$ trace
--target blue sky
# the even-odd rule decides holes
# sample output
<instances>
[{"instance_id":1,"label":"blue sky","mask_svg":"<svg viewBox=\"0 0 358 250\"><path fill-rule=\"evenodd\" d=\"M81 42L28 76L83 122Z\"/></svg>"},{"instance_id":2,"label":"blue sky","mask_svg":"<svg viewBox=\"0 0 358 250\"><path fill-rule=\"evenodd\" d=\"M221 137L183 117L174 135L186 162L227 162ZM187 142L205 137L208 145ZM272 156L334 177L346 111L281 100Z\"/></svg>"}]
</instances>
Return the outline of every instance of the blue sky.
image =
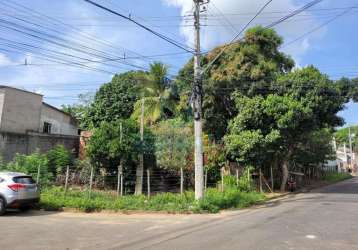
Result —
<instances>
[{"instance_id":1,"label":"blue sky","mask_svg":"<svg viewBox=\"0 0 358 250\"><path fill-rule=\"evenodd\" d=\"M122 19L88 4L82 0L65 0L59 1L37 0L0 0L0 83L19 87L44 94L46 102L56 106L76 102L78 94L95 91L102 83L110 81L112 74L138 68L147 68L150 61L161 60L170 66L170 74L175 75L178 70L190 57L181 50L161 40L147 32ZM298 41L281 49L294 58L298 67L313 64L333 79L337 79L343 76L352 77L358 76L358 49L356 45L358 35L356 31L358 4L358 0L324 0L320 4L277 27L277 31L288 42L293 40L314 28L341 14L350 7L355 7L333 22ZM145 24L187 46L192 46L192 0L97 0L95 1ZM208 50L231 39L235 34L255 13L267 0L211 0L206 15L202 21L203 50ZM268 24L309 2L308 0L274 0L252 24ZM349 124L358 124L358 105L350 103L341 114ZM123 56L127 60L119 60Z\"/></svg>"}]
</instances>

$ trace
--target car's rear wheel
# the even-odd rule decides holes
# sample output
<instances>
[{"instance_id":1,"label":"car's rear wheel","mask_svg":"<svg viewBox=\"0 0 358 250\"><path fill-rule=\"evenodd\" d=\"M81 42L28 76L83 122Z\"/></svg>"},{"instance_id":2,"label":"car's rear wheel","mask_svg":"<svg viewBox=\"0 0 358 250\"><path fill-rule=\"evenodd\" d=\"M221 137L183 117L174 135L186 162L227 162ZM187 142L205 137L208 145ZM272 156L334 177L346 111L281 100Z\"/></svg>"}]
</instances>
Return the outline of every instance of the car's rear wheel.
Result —
<instances>
[{"instance_id":1,"label":"car's rear wheel","mask_svg":"<svg viewBox=\"0 0 358 250\"><path fill-rule=\"evenodd\" d=\"M4 214L6 210L6 204L4 199L0 197L0 216Z\"/></svg>"}]
</instances>

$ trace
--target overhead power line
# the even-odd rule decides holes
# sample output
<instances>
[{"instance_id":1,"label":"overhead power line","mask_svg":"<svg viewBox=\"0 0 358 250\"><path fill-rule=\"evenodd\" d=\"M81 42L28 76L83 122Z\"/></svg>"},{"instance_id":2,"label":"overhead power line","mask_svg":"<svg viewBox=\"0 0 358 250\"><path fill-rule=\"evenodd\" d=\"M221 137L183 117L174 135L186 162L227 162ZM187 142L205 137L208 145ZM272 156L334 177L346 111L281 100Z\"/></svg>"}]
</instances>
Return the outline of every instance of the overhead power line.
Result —
<instances>
[{"instance_id":1,"label":"overhead power line","mask_svg":"<svg viewBox=\"0 0 358 250\"><path fill-rule=\"evenodd\" d=\"M82 0L89 3L99 8L118 16L127 20L146 30L151 33L165 41L179 48L191 53L195 53L193 49L174 40L158 32L157 32L150 28L136 21L131 18L121 14L109 8L99 4L91 0Z\"/></svg>"},{"instance_id":2,"label":"overhead power line","mask_svg":"<svg viewBox=\"0 0 358 250\"><path fill-rule=\"evenodd\" d=\"M36 10L25 6L15 2L11 0L6 0L6 2L3 1L2 4L10 8L24 13L28 13L29 16L43 21L47 24L51 24L62 28L56 28L56 34L60 33L65 34L62 30L65 28L76 32L76 34L81 36L78 38L76 35L76 41L78 44L78 39L83 40L86 44L95 42L96 44L110 48L114 51L121 50L121 55L126 52L129 52L129 54L125 56L127 58L125 60L131 59L128 55L132 54L137 57L133 59L139 59L144 60L150 63L153 62L152 58L149 58L135 51L117 45L115 46L110 42L108 41L88 33L87 33L80 29L55 18L47 15ZM121 61L116 59L122 57L117 55L116 55L114 61ZM19 15L19 13L16 13L17 18ZM107 52L102 52L103 54L107 54ZM52 30L54 29L48 28L46 28Z\"/></svg>"},{"instance_id":3,"label":"overhead power line","mask_svg":"<svg viewBox=\"0 0 358 250\"><path fill-rule=\"evenodd\" d=\"M230 42L231 43L227 44L221 52L206 66L202 72L203 75L219 58L225 51L227 47L235 41L249 26L264 10L273 0L269 0L269 1L265 3L265 5L260 8L260 9L254 16L239 32Z\"/></svg>"},{"instance_id":4,"label":"overhead power line","mask_svg":"<svg viewBox=\"0 0 358 250\"><path fill-rule=\"evenodd\" d=\"M349 8L340 13L327 21L316 27L303 34L295 39L287 43L282 46L281 47L281 48L285 48L285 47L289 46L294 43L315 32L319 30L327 25L331 23L337 19L347 14L355 8L357 8L357 6L356 6Z\"/></svg>"},{"instance_id":5,"label":"overhead power line","mask_svg":"<svg viewBox=\"0 0 358 250\"><path fill-rule=\"evenodd\" d=\"M211 62L209 62L202 72L202 74L203 74L208 71L211 66L220 58L229 46L235 42L237 42L237 40L240 36L246 29L256 18L256 17L260 15L263 11L272 1L273 0L269 0L271 1L268 1L244 27L230 42L223 47L223 48ZM265 25L265 29L269 29L295 16L313 6L323 1L324 0L315 0L294 11L289 14L270 24L266 26ZM243 39L241 37L241 39L239 41Z\"/></svg>"}]
</instances>

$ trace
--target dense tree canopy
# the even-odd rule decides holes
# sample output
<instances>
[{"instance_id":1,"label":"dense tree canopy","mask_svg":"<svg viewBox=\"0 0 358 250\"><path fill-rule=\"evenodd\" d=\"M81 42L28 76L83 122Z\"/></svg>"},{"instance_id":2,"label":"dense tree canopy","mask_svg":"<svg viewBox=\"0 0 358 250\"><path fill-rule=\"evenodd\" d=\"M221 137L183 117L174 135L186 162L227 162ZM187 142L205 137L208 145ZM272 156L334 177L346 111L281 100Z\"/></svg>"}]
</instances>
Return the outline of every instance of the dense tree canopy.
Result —
<instances>
[{"instance_id":1,"label":"dense tree canopy","mask_svg":"<svg viewBox=\"0 0 358 250\"><path fill-rule=\"evenodd\" d=\"M93 100L93 94L89 92L87 93L78 95L79 100L78 103L77 103L70 105L62 105L62 110L67 113L73 116L78 122L79 128L85 130L89 128L90 124L88 112L89 112L89 107L91 104Z\"/></svg>"},{"instance_id":2,"label":"dense tree canopy","mask_svg":"<svg viewBox=\"0 0 358 250\"><path fill-rule=\"evenodd\" d=\"M92 161L93 162L103 167L111 169L115 168L119 165L121 160L135 160L140 151L140 146L139 130L137 122L130 120L118 120L114 122L102 122L100 126L94 130L93 134L89 141L87 148L88 154Z\"/></svg>"},{"instance_id":3,"label":"dense tree canopy","mask_svg":"<svg viewBox=\"0 0 358 250\"><path fill-rule=\"evenodd\" d=\"M343 109L346 100L337 86L318 70L312 67L308 67L280 76L274 86L276 93L265 96L258 95L254 97L250 97L239 94L234 95L238 112L237 116L230 122L229 132L225 139L228 155L236 161L262 167L277 157L281 163L284 176L281 189L284 189L287 180L290 161L294 159L297 154L304 154L309 155L310 150L314 150L316 155L312 163L318 158L323 161L328 155L327 144L318 144L319 138L313 136L323 135L323 129L332 129L343 124L342 119L336 113ZM329 133L326 141L332 139Z\"/></svg>"},{"instance_id":4,"label":"dense tree canopy","mask_svg":"<svg viewBox=\"0 0 358 250\"><path fill-rule=\"evenodd\" d=\"M203 105L205 125L206 132L219 140L226 132L227 124L229 120L235 116L237 112L232 95L236 90L247 96L264 95L269 94L270 87L273 81L275 81L278 75L288 72L293 68L294 64L293 60L288 56L279 51L279 47L283 42L282 38L273 30L264 29L263 27L258 26L247 31L243 40L239 42L227 46L223 55L214 63L205 76L204 81L204 94ZM190 89L190 81L187 80L193 78L192 61L190 61L179 74L178 79L179 88L185 95ZM221 46L208 53L202 62L205 69L207 63L214 59L219 52L224 48Z\"/></svg>"},{"instance_id":5,"label":"dense tree canopy","mask_svg":"<svg viewBox=\"0 0 358 250\"><path fill-rule=\"evenodd\" d=\"M194 144L192 124L185 123L185 122L179 119L172 119L170 120L162 121L155 126L153 130L156 139L155 146L155 154L158 166L165 169L174 171L178 171L182 168L187 167L189 163L191 163L190 159L192 159L191 155L193 151Z\"/></svg>"},{"instance_id":6,"label":"dense tree canopy","mask_svg":"<svg viewBox=\"0 0 358 250\"><path fill-rule=\"evenodd\" d=\"M115 75L110 83L107 83L101 86L97 92L92 103L89 108L88 114L88 118L89 122L93 127L97 127L104 121L108 122L117 120L118 119L125 119L130 117L132 113L134 108L134 104L139 98L139 85L145 78L146 73L141 71L131 71L119 75Z\"/></svg>"}]
</instances>

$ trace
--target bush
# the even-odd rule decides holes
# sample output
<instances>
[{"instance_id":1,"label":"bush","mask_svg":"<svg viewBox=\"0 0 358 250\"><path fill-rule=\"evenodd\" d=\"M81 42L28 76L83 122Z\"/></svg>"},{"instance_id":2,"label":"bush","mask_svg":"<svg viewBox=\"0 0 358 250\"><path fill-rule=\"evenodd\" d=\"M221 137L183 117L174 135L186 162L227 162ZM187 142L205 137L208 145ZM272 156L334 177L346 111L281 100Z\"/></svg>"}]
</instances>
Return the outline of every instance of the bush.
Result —
<instances>
[{"instance_id":1,"label":"bush","mask_svg":"<svg viewBox=\"0 0 358 250\"><path fill-rule=\"evenodd\" d=\"M223 192L213 189L208 189L205 198L199 202L195 201L194 196L194 192L185 192L183 195L170 193L164 193L155 195L148 200L146 196L126 196L118 198L114 192L96 191L92 191L90 199L88 190L74 189L68 190L65 197L64 188L58 187L44 188L41 197L41 205L44 209L51 210L60 210L64 207L76 209L86 212L99 211L103 210L124 211L132 210L141 211L163 211L173 213L189 213L187 212L201 213L206 212L215 213L222 209L247 207L265 199L264 195L257 193L253 193L242 192L235 188L228 189Z\"/></svg>"},{"instance_id":2,"label":"bush","mask_svg":"<svg viewBox=\"0 0 358 250\"><path fill-rule=\"evenodd\" d=\"M54 148L49 151L48 151L47 155L49 168L55 177L56 176L64 172L64 170L67 165L71 165L73 161L72 157L71 152L67 151L63 145L56 145Z\"/></svg>"},{"instance_id":3,"label":"bush","mask_svg":"<svg viewBox=\"0 0 358 250\"><path fill-rule=\"evenodd\" d=\"M325 180L329 182L333 183L345 180L353 177L348 173L343 173L333 172L329 172L331 173L326 173L324 177L324 181Z\"/></svg>"},{"instance_id":4,"label":"bush","mask_svg":"<svg viewBox=\"0 0 358 250\"><path fill-rule=\"evenodd\" d=\"M224 176L224 183L225 189L230 188L236 188L244 192L249 192L254 190L254 184L251 178L249 180L248 175L248 171L252 170L248 168L246 168L243 172L239 179L237 184L236 177L230 175L226 176Z\"/></svg>"},{"instance_id":5,"label":"bush","mask_svg":"<svg viewBox=\"0 0 358 250\"><path fill-rule=\"evenodd\" d=\"M17 154L12 161L7 164L1 164L1 170L5 170L10 171L19 172L31 175L35 180L37 179L38 167L40 167L40 184L45 185L49 184L49 182L53 180L53 175L49 172L48 165L48 161L45 155L38 152L29 155L25 155Z\"/></svg>"}]
</instances>

